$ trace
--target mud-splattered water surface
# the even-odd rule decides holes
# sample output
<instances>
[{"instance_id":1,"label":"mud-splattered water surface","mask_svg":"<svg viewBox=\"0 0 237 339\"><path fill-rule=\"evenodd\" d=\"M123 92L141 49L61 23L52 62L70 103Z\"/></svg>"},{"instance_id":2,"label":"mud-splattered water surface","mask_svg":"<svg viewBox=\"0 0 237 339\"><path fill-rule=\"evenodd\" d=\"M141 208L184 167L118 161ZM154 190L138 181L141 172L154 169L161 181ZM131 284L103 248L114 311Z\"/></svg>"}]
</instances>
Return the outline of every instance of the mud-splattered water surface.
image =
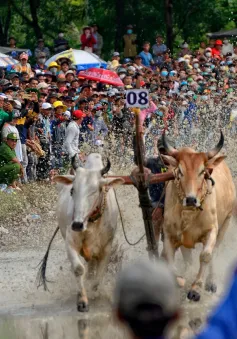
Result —
<instances>
[{"instance_id":1,"label":"mud-splattered water surface","mask_svg":"<svg viewBox=\"0 0 237 339\"><path fill-rule=\"evenodd\" d=\"M0 330L0 339L26 339L30 338L57 339L68 338L72 339L111 338L116 339L129 338L129 334L116 321L113 314L112 299L114 284L117 273L124 264L137 258L147 255L145 237L137 246L132 247L127 244L124 238L120 220L114 244L114 248L102 288L97 296L90 292L90 281L87 285L89 291L90 311L86 314L78 313L76 309L76 284L67 259L63 241L59 233L56 238L49 256L47 272L49 283L49 291L44 291L42 287L38 288L36 282L37 266L44 255L49 241L57 225L55 213L57 194L54 186L47 184L31 184L24 187L24 192L13 195L0 194L0 214L1 226L5 227L0 232ZM180 290L182 313L181 325L197 327L206 320L206 316L213 306L219 299L229 280L236 258L236 246L237 240L236 221L232 220L231 225L221 246L215 255L214 261L218 290L215 296L204 291L199 303L190 302L186 299L186 294L192 280L197 271L200 246L194 252L194 264L185 271L179 251L176 257L176 265L178 269L187 279L187 287ZM123 217L127 235L130 241L135 242L144 234L144 228L136 190L132 187L120 187L117 191L118 198ZM230 167L235 171L234 165Z\"/></svg>"}]
</instances>

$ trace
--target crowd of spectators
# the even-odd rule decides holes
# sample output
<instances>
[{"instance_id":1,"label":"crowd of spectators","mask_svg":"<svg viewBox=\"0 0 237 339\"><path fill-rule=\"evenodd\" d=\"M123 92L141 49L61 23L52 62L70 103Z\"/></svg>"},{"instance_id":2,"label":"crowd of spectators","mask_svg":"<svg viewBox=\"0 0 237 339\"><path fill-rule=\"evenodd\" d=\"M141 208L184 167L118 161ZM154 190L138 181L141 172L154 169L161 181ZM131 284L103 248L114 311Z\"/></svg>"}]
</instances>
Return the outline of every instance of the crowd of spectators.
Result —
<instances>
[{"instance_id":1,"label":"crowd of spectators","mask_svg":"<svg viewBox=\"0 0 237 339\"><path fill-rule=\"evenodd\" d=\"M29 55L24 52L19 55L19 63L9 71L0 69L0 127L2 139L16 154L0 160L0 169L5 175L0 175L0 184L17 190L19 179L23 184L33 180L44 180L49 178L51 174L64 169L69 159L77 153L83 162L84 149L102 149L106 143L107 151L114 151L121 158L132 150L132 137L134 130L135 116L133 110L126 107L125 98L126 90L134 88L138 85L149 90L149 108L142 109L141 113L144 124L144 133L146 142L153 153L157 153L157 138L165 131L172 131L173 135L182 137L191 146L194 140L193 132L199 127L212 129L227 128L235 134L237 110L235 95L237 87L237 46L233 46L227 39L214 41L210 40L208 45L201 41L199 49L192 51L187 43L183 43L176 56L171 55L160 34L156 38L156 43L152 46L145 40L141 53L137 53L136 37L130 24L124 37L125 46L124 54L114 51L107 67L117 73L125 86L116 87L89 80L81 76L77 65L73 65L70 59L64 57L47 65L45 64L51 53L40 38L34 53L36 59L34 63L29 62ZM94 24L93 28L85 27L81 36L82 48L101 54L103 40ZM57 48L67 48L68 43L61 33L54 43ZM8 133L16 135L16 142L8 142ZM13 162L17 163L14 168L14 176L7 166ZM16 44L12 39L12 46ZM91 49L88 44L90 39Z\"/></svg>"}]
</instances>

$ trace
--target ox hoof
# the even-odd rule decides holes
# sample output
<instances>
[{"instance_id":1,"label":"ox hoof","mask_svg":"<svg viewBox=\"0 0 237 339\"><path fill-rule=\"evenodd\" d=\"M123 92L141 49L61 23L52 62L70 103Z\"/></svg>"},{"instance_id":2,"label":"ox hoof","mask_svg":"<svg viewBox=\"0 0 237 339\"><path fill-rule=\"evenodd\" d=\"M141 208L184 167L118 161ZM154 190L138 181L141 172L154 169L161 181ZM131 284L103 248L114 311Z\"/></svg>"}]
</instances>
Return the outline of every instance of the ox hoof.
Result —
<instances>
[{"instance_id":1,"label":"ox hoof","mask_svg":"<svg viewBox=\"0 0 237 339\"><path fill-rule=\"evenodd\" d=\"M187 297L188 299L196 302L200 300L200 295L197 291L193 290L190 290L187 295Z\"/></svg>"},{"instance_id":2,"label":"ox hoof","mask_svg":"<svg viewBox=\"0 0 237 339\"><path fill-rule=\"evenodd\" d=\"M86 301L82 301L77 303L77 308L78 312L87 312L89 311L89 307L88 303L84 302Z\"/></svg>"},{"instance_id":3,"label":"ox hoof","mask_svg":"<svg viewBox=\"0 0 237 339\"><path fill-rule=\"evenodd\" d=\"M208 282L207 284L206 282L205 289L205 290L212 293L216 293L217 291L217 285L214 283Z\"/></svg>"},{"instance_id":4,"label":"ox hoof","mask_svg":"<svg viewBox=\"0 0 237 339\"><path fill-rule=\"evenodd\" d=\"M189 323L190 328L194 331L196 331L200 328L202 324L202 320L200 318L197 318L190 320Z\"/></svg>"}]
</instances>

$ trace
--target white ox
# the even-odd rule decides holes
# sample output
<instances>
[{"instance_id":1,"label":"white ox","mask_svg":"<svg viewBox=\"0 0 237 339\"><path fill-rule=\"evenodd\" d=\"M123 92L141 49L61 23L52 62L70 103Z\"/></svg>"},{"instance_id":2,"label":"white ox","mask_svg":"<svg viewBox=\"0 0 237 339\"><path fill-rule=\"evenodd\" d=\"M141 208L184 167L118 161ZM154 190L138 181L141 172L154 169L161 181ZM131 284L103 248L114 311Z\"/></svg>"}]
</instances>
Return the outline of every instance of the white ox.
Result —
<instances>
[{"instance_id":1,"label":"white ox","mask_svg":"<svg viewBox=\"0 0 237 339\"><path fill-rule=\"evenodd\" d=\"M205 270L209 266L209 273L206 283L206 289L213 292L217 291L213 276L211 259L214 248L219 245L229 224L235 200L235 187L232 178L231 173L224 160L225 156L218 154L223 146L224 142L223 133L216 147L212 150L206 153L198 153L190 148L185 148L177 150L169 145L164 134L163 140L167 155L162 156L171 166L175 174L175 181L171 181L167 184L166 189L164 220L164 255L172 266L175 252L180 246L185 259L188 259L187 248L194 248L197 243L203 243L203 249L200 255L200 267L197 275L188 294L188 298L195 301L200 300L200 287L202 287Z\"/></svg>"},{"instance_id":2,"label":"white ox","mask_svg":"<svg viewBox=\"0 0 237 339\"><path fill-rule=\"evenodd\" d=\"M97 289L99 284L102 280L110 256L112 243L117 225L118 209L114 192L112 188L125 182L121 178L111 179L102 177L110 170L110 164L109 159L106 167L103 166L101 155L95 153L88 156L85 166L85 168L77 167L74 159L72 163L76 175L67 175L55 177L55 181L60 183L60 187L58 207L58 222L59 228L65 241L67 253L78 285L78 292L77 307L79 312L86 312L89 308L86 290L84 285L85 269L81 256L88 262L89 270L93 268L95 259L97 263L96 277L92 288ZM55 232L42 263L40 271L39 284L44 284L45 289L47 288L45 275L48 253L53 239L57 232Z\"/></svg>"}]
</instances>

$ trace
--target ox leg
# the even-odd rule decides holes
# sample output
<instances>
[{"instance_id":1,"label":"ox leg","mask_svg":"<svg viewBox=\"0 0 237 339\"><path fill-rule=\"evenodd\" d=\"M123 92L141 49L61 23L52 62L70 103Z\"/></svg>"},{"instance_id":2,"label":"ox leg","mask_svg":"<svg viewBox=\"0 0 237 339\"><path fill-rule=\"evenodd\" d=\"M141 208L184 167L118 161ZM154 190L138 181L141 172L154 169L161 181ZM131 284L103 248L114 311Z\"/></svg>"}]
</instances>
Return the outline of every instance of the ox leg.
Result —
<instances>
[{"instance_id":1,"label":"ox leg","mask_svg":"<svg viewBox=\"0 0 237 339\"><path fill-rule=\"evenodd\" d=\"M213 262L211 261L209 265L209 271L208 275L206 279L205 288L205 290L209 292L216 293L217 289L217 286L214 281L213 266Z\"/></svg>"},{"instance_id":2,"label":"ox leg","mask_svg":"<svg viewBox=\"0 0 237 339\"><path fill-rule=\"evenodd\" d=\"M219 230L217 238L217 247L219 246L222 241L224 237L224 235L229 225L231 218L232 214L230 214L225 220L222 226Z\"/></svg>"},{"instance_id":3,"label":"ox leg","mask_svg":"<svg viewBox=\"0 0 237 339\"><path fill-rule=\"evenodd\" d=\"M191 267L192 263L192 250L183 246L180 247L180 249L184 260L185 266L185 270L189 264Z\"/></svg>"},{"instance_id":4,"label":"ox leg","mask_svg":"<svg viewBox=\"0 0 237 339\"><path fill-rule=\"evenodd\" d=\"M205 289L209 292L215 293L217 290L217 286L214 281L213 263L211 262L209 266L209 272L206 280ZM229 216L228 215L222 226L219 230L216 243L216 247L218 247L223 239L225 233L229 225L231 217L231 213Z\"/></svg>"},{"instance_id":5,"label":"ox leg","mask_svg":"<svg viewBox=\"0 0 237 339\"><path fill-rule=\"evenodd\" d=\"M68 257L71 263L73 271L75 275L76 281L78 286L77 307L78 311L81 312L88 312L89 309L88 300L84 284L85 269L79 258L78 252L69 244L66 241L66 246Z\"/></svg>"},{"instance_id":6,"label":"ox leg","mask_svg":"<svg viewBox=\"0 0 237 339\"><path fill-rule=\"evenodd\" d=\"M171 268L176 276L177 282L180 287L184 287L185 283L185 279L177 274L177 270L174 264L174 260L175 254L177 248L169 237L167 233L165 233L164 236L164 245L163 250L161 256L165 259L166 259Z\"/></svg>"},{"instance_id":7,"label":"ox leg","mask_svg":"<svg viewBox=\"0 0 237 339\"><path fill-rule=\"evenodd\" d=\"M108 264L112 246L112 242L109 242L105 247L103 250L103 252L98 260L95 279L92 285L92 289L95 291L97 291L100 284L101 285L103 281L103 280Z\"/></svg>"},{"instance_id":8,"label":"ox leg","mask_svg":"<svg viewBox=\"0 0 237 339\"><path fill-rule=\"evenodd\" d=\"M199 301L200 299L200 288L202 288L203 282L203 277L205 273L207 267L210 263L212 258L212 254L216 243L218 230L218 226L217 225L213 227L213 228L208 234L204 246L203 250L200 255L200 266L198 274L195 280L192 285L191 289L188 293L187 298L194 301Z\"/></svg>"}]
</instances>

